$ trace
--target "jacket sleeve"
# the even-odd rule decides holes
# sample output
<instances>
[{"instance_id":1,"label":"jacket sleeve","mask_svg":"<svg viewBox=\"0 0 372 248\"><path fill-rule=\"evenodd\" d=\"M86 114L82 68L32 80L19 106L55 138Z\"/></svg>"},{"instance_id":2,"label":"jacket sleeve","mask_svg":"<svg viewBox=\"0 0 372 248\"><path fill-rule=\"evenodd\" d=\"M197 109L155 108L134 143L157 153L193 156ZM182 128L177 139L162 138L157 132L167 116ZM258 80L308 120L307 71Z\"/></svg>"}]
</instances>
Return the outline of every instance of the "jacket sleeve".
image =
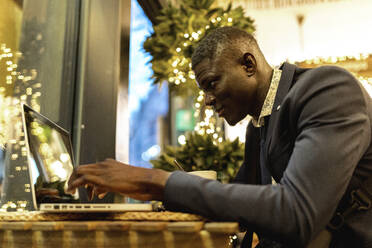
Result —
<instances>
[{"instance_id":1,"label":"jacket sleeve","mask_svg":"<svg viewBox=\"0 0 372 248\"><path fill-rule=\"evenodd\" d=\"M332 68L322 68L312 70L303 75L291 90L288 97L283 101L288 101L291 118L297 129L294 147L287 166L280 183L276 185L225 184L192 176L181 172L173 172L167 182L164 194L164 201L166 208L176 211L184 211L199 214L215 220L228 221L238 221L241 225L253 227L259 232L281 242L298 247L303 247L329 222L352 176L354 170L370 143L371 127L365 98L359 85L351 75L343 70Z\"/></svg>"}]
</instances>

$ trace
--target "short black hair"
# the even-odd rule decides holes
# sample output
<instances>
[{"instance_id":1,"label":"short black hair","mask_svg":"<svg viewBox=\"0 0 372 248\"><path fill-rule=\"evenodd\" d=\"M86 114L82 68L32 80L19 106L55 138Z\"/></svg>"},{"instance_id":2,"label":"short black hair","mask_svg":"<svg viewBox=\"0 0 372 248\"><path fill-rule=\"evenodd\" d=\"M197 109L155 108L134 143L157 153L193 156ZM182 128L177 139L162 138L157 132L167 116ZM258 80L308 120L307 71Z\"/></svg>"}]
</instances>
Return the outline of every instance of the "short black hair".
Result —
<instances>
[{"instance_id":1,"label":"short black hair","mask_svg":"<svg viewBox=\"0 0 372 248\"><path fill-rule=\"evenodd\" d=\"M194 69L196 65L200 63L204 58L214 59L216 55L217 49L219 45L231 44L233 42L242 39L249 44L253 43L257 45L256 39L252 35L245 31L238 28L232 27L220 27L210 32L207 36L202 39L195 50L192 55L192 68Z\"/></svg>"}]
</instances>

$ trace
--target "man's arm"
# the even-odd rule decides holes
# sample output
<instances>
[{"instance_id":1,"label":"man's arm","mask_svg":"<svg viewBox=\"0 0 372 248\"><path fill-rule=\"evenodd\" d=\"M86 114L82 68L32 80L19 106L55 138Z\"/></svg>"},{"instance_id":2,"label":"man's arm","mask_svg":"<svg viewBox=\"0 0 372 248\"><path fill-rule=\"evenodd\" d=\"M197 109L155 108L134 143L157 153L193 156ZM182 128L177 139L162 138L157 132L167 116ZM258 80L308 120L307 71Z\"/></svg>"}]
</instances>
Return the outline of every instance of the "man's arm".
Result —
<instances>
[{"instance_id":1,"label":"man's arm","mask_svg":"<svg viewBox=\"0 0 372 248\"><path fill-rule=\"evenodd\" d=\"M67 191L74 192L77 187L88 185L94 188L94 194L99 195L106 192L115 192L123 194L135 199L142 200L163 200L163 192L165 185L170 173L159 169L150 169L131 166L108 158L107 160L95 164L81 165L75 170L69 180L69 186Z\"/></svg>"}]
</instances>

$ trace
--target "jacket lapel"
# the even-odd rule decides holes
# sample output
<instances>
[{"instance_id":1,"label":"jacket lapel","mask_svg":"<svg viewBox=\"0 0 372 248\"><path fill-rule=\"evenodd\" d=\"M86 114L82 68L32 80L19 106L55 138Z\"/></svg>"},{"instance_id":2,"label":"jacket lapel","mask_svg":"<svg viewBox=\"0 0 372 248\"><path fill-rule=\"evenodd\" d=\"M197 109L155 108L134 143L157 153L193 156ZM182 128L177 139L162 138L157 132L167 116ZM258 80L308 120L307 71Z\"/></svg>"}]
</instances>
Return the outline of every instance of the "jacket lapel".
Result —
<instances>
[{"instance_id":1,"label":"jacket lapel","mask_svg":"<svg viewBox=\"0 0 372 248\"><path fill-rule=\"evenodd\" d=\"M296 66L288 63L284 63L281 69L282 69L282 73L274 103L271 115L270 116L267 133L266 136L266 148L265 146L266 151L269 151L269 145L270 147L272 137L276 127L278 126L278 118L280 111L280 107L283 100L287 94L293 83L294 74L296 69Z\"/></svg>"}]
</instances>

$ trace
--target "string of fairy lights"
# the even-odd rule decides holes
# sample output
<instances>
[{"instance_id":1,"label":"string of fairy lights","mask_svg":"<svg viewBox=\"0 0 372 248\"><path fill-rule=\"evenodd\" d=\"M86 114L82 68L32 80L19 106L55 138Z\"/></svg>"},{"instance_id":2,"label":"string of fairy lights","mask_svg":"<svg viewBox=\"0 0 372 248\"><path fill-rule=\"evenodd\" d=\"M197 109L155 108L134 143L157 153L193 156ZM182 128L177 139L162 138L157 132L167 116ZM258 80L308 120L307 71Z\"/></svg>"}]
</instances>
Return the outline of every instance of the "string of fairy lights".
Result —
<instances>
[{"instance_id":1,"label":"string of fairy lights","mask_svg":"<svg viewBox=\"0 0 372 248\"><path fill-rule=\"evenodd\" d=\"M233 22L233 18L228 16L226 13L221 16L210 19L210 24L206 25L203 29L198 30L191 33L181 33L180 35L184 39L181 46L178 46L175 50L174 56L171 59L171 64L173 69L168 77L168 82L177 86L178 85L188 83L195 83L195 75L192 69L191 59L182 55L182 50L200 40L208 29L215 27L232 26ZM204 99L204 95L203 91L199 91L194 107L194 117L201 120L196 123L194 130L201 135L208 134L212 135L215 144L223 141L223 136L221 128L216 125L217 122L212 109L203 105ZM177 141L181 144L185 144L186 140L184 135L180 135Z\"/></svg>"}]
</instances>

